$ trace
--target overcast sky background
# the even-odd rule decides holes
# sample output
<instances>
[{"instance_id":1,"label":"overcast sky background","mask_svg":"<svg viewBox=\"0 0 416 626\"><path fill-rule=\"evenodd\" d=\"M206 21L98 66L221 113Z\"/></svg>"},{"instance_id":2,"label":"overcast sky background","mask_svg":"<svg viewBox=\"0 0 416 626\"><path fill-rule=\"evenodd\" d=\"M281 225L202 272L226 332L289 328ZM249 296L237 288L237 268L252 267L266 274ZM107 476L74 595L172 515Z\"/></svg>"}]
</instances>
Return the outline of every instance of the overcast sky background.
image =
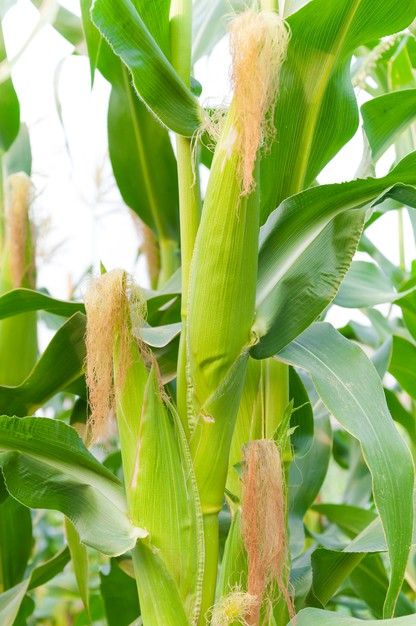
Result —
<instances>
[{"instance_id":1,"label":"overcast sky background","mask_svg":"<svg viewBox=\"0 0 416 626\"><path fill-rule=\"evenodd\" d=\"M132 272L140 283L147 286L143 262L137 263L138 236L128 212L121 199L113 179L107 151L106 120L109 86L98 73L91 91L88 58L72 55L73 48L47 24L40 31L13 66L13 80L20 100L22 120L28 125L32 144L33 164L33 181L37 192L32 212L40 234L38 286L45 287L56 297L67 298L71 285L78 283L89 265L97 267L101 260L107 269L121 267ZM229 58L227 42L225 38L217 46L211 55L200 60L195 69L196 78L203 84L202 101L223 102L229 94ZM39 14L29 0L19 0L6 16L4 30L9 59L18 55L38 22ZM362 143L360 130L355 137L327 167L320 177L320 182L340 182L353 178L361 159ZM390 260L398 263L397 214L393 212L383 217L369 229L368 235ZM408 262L415 257L415 246L409 220L406 215L406 250ZM351 318L351 311L335 307L330 319L339 325ZM378 174L384 174L391 164L394 154L389 151L378 168ZM79 0L61 0L62 5L79 15ZM62 111L63 127L57 112L57 101ZM359 94L360 102L364 101L364 94ZM353 317L362 319L358 312Z\"/></svg>"}]
</instances>

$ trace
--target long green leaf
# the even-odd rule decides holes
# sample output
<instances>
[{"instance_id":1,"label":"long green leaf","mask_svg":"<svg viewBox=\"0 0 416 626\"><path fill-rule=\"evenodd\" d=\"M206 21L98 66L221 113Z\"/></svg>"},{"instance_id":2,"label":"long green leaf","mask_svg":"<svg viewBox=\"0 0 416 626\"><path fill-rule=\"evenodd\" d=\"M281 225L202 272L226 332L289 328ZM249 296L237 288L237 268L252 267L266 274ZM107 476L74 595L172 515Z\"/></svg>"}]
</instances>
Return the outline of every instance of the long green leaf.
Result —
<instances>
[{"instance_id":1,"label":"long green leaf","mask_svg":"<svg viewBox=\"0 0 416 626\"><path fill-rule=\"evenodd\" d=\"M140 101L131 85L131 80L127 69L115 56L115 60L119 65L119 80L113 82L108 114L108 131L110 158L117 183L126 204L150 227L163 239L178 239L178 195L176 163L168 133L149 112L141 100Z\"/></svg>"},{"instance_id":2,"label":"long green leaf","mask_svg":"<svg viewBox=\"0 0 416 626\"><path fill-rule=\"evenodd\" d=\"M361 111L363 118L364 129L371 147L373 159L377 160L412 122L416 117L416 89L405 89L407 90L396 91L373 99L367 102L362 106Z\"/></svg>"},{"instance_id":3,"label":"long green leaf","mask_svg":"<svg viewBox=\"0 0 416 626\"><path fill-rule=\"evenodd\" d=\"M362 261L355 261L350 268L345 277L342 283L339 291L335 299L335 304L349 308L364 308L373 306L378 304L394 302L412 292L398 293L395 289L390 280L375 264Z\"/></svg>"},{"instance_id":4,"label":"long green leaf","mask_svg":"<svg viewBox=\"0 0 416 626\"><path fill-rule=\"evenodd\" d=\"M29 559L33 548L32 527L31 514L29 509L10 496L7 496L0 504L0 587L2 591L6 590L22 582Z\"/></svg>"},{"instance_id":5,"label":"long green leaf","mask_svg":"<svg viewBox=\"0 0 416 626\"><path fill-rule=\"evenodd\" d=\"M112 559L110 565L110 569L108 573L100 572L100 590L103 598L108 626L130 626L135 619L140 615L140 611L136 583L129 575L125 573L116 560Z\"/></svg>"},{"instance_id":6,"label":"long green leaf","mask_svg":"<svg viewBox=\"0 0 416 626\"><path fill-rule=\"evenodd\" d=\"M313 441L307 453L295 458L295 462L291 464L289 476L289 513L290 543L292 556L297 557L302 551L304 546L305 538L303 519L307 511L317 496L326 476L332 448L332 432L328 415L315 418L315 428Z\"/></svg>"},{"instance_id":7,"label":"long green leaf","mask_svg":"<svg viewBox=\"0 0 416 626\"><path fill-rule=\"evenodd\" d=\"M333 3L326 0L314 0L288 18L292 34L287 60L283 67L281 81L282 87L275 115L277 138L270 153L262 161L262 213L264 218L286 198L310 185L325 165L354 134L358 126L358 110L350 78L350 63L353 52L358 46L380 37L403 29L414 19L416 12L416 0L339 0Z\"/></svg>"},{"instance_id":8,"label":"long green leaf","mask_svg":"<svg viewBox=\"0 0 416 626\"><path fill-rule=\"evenodd\" d=\"M65 532L68 546L70 551L72 564L79 593L87 614L89 614L89 563L87 547L81 542L79 534L71 521L67 518L65 518Z\"/></svg>"},{"instance_id":9,"label":"long green leaf","mask_svg":"<svg viewBox=\"0 0 416 626\"><path fill-rule=\"evenodd\" d=\"M412 153L384 178L359 180L347 183L316 187L289 198L272 214L262 230L257 287L257 314L254 328L261 341L251 349L251 354L256 358L265 358L274 354L297 336L310 325L334 298L355 252L364 223L365 209L381 202L387 197L393 197L412 206L416 206L416 191L412 185L416 184L416 154Z\"/></svg>"},{"instance_id":10,"label":"long green leaf","mask_svg":"<svg viewBox=\"0 0 416 626\"><path fill-rule=\"evenodd\" d=\"M385 603L385 616L394 615L394 608L402 584L412 539L413 521L413 494L414 470L410 453L397 431L388 410L378 374L361 349L344 338L327 323L313 325L278 355L290 363L308 370L323 402L345 429L359 440L367 464L372 474L374 499L382 521L388 547L391 565L391 576L389 589Z\"/></svg>"},{"instance_id":11,"label":"long green leaf","mask_svg":"<svg viewBox=\"0 0 416 626\"><path fill-rule=\"evenodd\" d=\"M416 360L416 345L404 338L399 336L394 336L393 341L393 351L389 369L390 373L394 376L401 386L411 397L416 399L416 370L415 366Z\"/></svg>"},{"instance_id":12,"label":"long green leaf","mask_svg":"<svg viewBox=\"0 0 416 626\"><path fill-rule=\"evenodd\" d=\"M117 478L91 455L74 429L61 422L44 418L17 418L0 416L0 463L8 490L18 501L32 508L42 508L59 510L73 522L83 542L111 556L116 556L134 547L138 537L143 537L146 533L132 524L129 519L123 489Z\"/></svg>"},{"instance_id":13,"label":"long green leaf","mask_svg":"<svg viewBox=\"0 0 416 626\"><path fill-rule=\"evenodd\" d=\"M20 123L20 111L19 102L11 78L0 83L0 158L8 150L18 135ZM0 63L6 59L6 53L2 28L0 23Z\"/></svg>"},{"instance_id":14,"label":"long green leaf","mask_svg":"<svg viewBox=\"0 0 416 626\"><path fill-rule=\"evenodd\" d=\"M411 615L394 619L378 620L367 620L365 621L351 617L342 616L341 614L312 608L308 608L301 611L296 617L296 622L292 622L287 626L316 626L359 626L364 623L367 626L414 626L415 616Z\"/></svg>"},{"instance_id":15,"label":"long green leaf","mask_svg":"<svg viewBox=\"0 0 416 626\"><path fill-rule=\"evenodd\" d=\"M27 591L29 581L26 580L1 594L0 595L0 618L2 626L14 626L16 617L17 617L19 610Z\"/></svg>"},{"instance_id":16,"label":"long green leaf","mask_svg":"<svg viewBox=\"0 0 416 626\"><path fill-rule=\"evenodd\" d=\"M46 583L52 578L63 570L65 566L69 561L69 552L67 547L48 561L40 565L33 570L28 578L6 591L0 594L0 623L4 626L18 626L19 622L15 621L26 595L26 592Z\"/></svg>"},{"instance_id":17,"label":"long green leaf","mask_svg":"<svg viewBox=\"0 0 416 626\"><path fill-rule=\"evenodd\" d=\"M181 135L191 136L201 123L201 110L195 98L179 77L149 31L139 13L131 0L120 0L117 4L110 0L95 0L91 13L93 21L113 49L130 71L136 91L145 104L162 124Z\"/></svg>"},{"instance_id":18,"label":"long green leaf","mask_svg":"<svg viewBox=\"0 0 416 626\"><path fill-rule=\"evenodd\" d=\"M77 380L82 375L85 356L85 316L80 313L75 313L57 332L30 374L19 386L12 387L8 386L0 386L0 412L7 412L17 415L25 415L32 412L41 406L56 393Z\"/></svg>"},{"instance_id":19,"label":"long green leaf","mask_svg":"<svg viewBox=\"0 0 416 626\"><path fill-rule=\"evenodd\" d=\"M0 297L0 319L4 319L25 312L31 312L41 310L57 315L65 317L69 317L78 312L85 313L85 308L83 303L62 301L63 300L57 300L43 293L24 288L20 288L8 292Z\"/></svg>"}]
</instances>

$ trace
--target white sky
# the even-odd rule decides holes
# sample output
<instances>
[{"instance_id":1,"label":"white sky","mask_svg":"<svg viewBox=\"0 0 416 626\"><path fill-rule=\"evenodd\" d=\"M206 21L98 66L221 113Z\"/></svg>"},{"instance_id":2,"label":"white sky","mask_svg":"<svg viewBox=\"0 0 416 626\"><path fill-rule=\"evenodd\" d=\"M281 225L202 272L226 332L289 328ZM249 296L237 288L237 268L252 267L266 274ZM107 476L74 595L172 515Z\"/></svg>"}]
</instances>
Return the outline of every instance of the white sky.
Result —
<instances>
[{"instance_id":1,"label":"white sky","mask_svg":"<svg viewBox=\"0 0 416 626\"><path fill-rule=\"evenodd\" d=\"M47 287L55 297L67 297L69 284L77 283L90 263L97 267L100 259L107 268L122 267L133 272L142 284L146 281L142 264L136 265L138 238L127 209L122 202L113 180L107 152L106 115L109 86L98 73L91 92L88 59L72 55L72 47L47 24L37 35L19 58L12 70L13 80L20 99L22 120L29 126L33 156L33 180L37 193L32 213L41 233L38 287ZM202 101L224 102L229 91L229 59L227 42L223 39L210 56L198 62L195 73L204 88ZM4 27L9 58L15 57L23 47L36 25L39 15L29 0L19 0L6 16ZM320 182L339 182L353 178L361 158L361 134L359 133L321 174ZM397 217L394 211L380 219L368 232L371 239L393 262L398 262ZM408 261L415 257L415 248L410 223L406 217L406 247ZM351 318L351 312L336 308L330 318L338 324ZM60 3L79 15L79 0L65 0ZM390 152L379 167L379 175L387 170L393 157ZM55 89L62 109L64 130L57 114Z\"/></svg>"}]
</instances>

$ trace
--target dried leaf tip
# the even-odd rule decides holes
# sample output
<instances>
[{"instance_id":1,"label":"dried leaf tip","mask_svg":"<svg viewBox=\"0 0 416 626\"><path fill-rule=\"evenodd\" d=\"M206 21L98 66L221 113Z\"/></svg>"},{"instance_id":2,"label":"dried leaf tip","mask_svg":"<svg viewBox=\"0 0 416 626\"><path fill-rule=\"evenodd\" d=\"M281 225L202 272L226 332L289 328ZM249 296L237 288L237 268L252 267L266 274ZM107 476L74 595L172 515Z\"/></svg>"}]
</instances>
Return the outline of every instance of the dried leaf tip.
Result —
<instances>
[{"instance_id":1,"label":"dried leaf tip","mask_svg":"<svg viewBox=\"0 0 416 626\"><path fill-rule=\"evenodd\" d=\"M114 406L117 391L114 384L114 355L116 344L118 349L117 370L117 385L121 386L130 363L131 353L129 345L132 340L133 328L142 324L145 313L145 304L139 289L123 270L113 270L92 281L85 296L85 304L87 316L86 337L86 356L85 369L91 412L89 423L92 439L98 439L105 435Z\"/></svg>"},{"instance_id":2,"label":"dried leaf tip","mask_svg":"<svg viewBox=\"0 0 416 626\"><path fill-rule=\"evenodd\" d=\"M257 599L252 607L247 621L250 626L259 625L261 606L268 593L273 591L273 586L277 586L278 591L286 603L290 616L294 616L293 603L288 588L287 556L288 548L287 542L285 492L283 469L279 450L274 441L268 440L258 440L249 443L245 451L245 468L243 478L242 533L248 560L248 593Z\"/></svg>"},{"instance_id":3,"label":"dried leaf tip","mask_svg":"<svg viewBox=\"0 0 416 626\"><path fill-rule=\"evenodd\" d=\"M239 143L238 147L241 157L242 195L252 192L254 185L253 173L258 149L269 144L275 135L274 114L279 87L281 68L286 57L290 36L288 25L279 15L271 11L260 11L247 10L234 18L230 25L231 50L233 62L232 80L234 91L234 105L239 128Z\"/></svg>"}]
</instances>

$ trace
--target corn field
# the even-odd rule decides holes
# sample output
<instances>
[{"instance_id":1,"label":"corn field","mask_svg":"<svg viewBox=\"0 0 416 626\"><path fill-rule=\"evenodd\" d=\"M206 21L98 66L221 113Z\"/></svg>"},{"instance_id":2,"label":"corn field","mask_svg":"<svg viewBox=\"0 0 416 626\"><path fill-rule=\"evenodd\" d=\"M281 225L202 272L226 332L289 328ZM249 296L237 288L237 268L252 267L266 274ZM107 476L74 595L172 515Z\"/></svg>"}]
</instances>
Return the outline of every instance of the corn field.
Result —
<instances>
[{"instance_id":1,"label":"corn field","mask_svg":"<svg viewBox=\"0 0 416 626\"><path fill-rule=\"evenodd\" d=\"M88 57L92 85L99 74L111 85L107 123L109 157L116 185L141 234L148 283L125 268L105 267L99 258L84 284L63 301L40 285L31 149L32 132L22 120L13 71L19 60L10 56L0 27L0 626L355 626L362 622L387 626L416 626L416 579L414 469L416 450L416 246L410 256L403 242L408 229L416 241L416 0L81 0L78 15L63 4L31 0L45 23L71 44L74 55ZM205 103L194 65L227 37L231 57L230 90L219 107ZM353 180L322 184L322 172L360 130L364 150ZM397 225L389 234L392 249L400 252L397 265L372 241L371 226L384 223L389 212ZM0 18L4 22L17 0L0 0ZM340 327L332 312L341 308L350 321ZM46 324L52 338L41 351L40 335Z\"/></svg>"}]
</instances>

